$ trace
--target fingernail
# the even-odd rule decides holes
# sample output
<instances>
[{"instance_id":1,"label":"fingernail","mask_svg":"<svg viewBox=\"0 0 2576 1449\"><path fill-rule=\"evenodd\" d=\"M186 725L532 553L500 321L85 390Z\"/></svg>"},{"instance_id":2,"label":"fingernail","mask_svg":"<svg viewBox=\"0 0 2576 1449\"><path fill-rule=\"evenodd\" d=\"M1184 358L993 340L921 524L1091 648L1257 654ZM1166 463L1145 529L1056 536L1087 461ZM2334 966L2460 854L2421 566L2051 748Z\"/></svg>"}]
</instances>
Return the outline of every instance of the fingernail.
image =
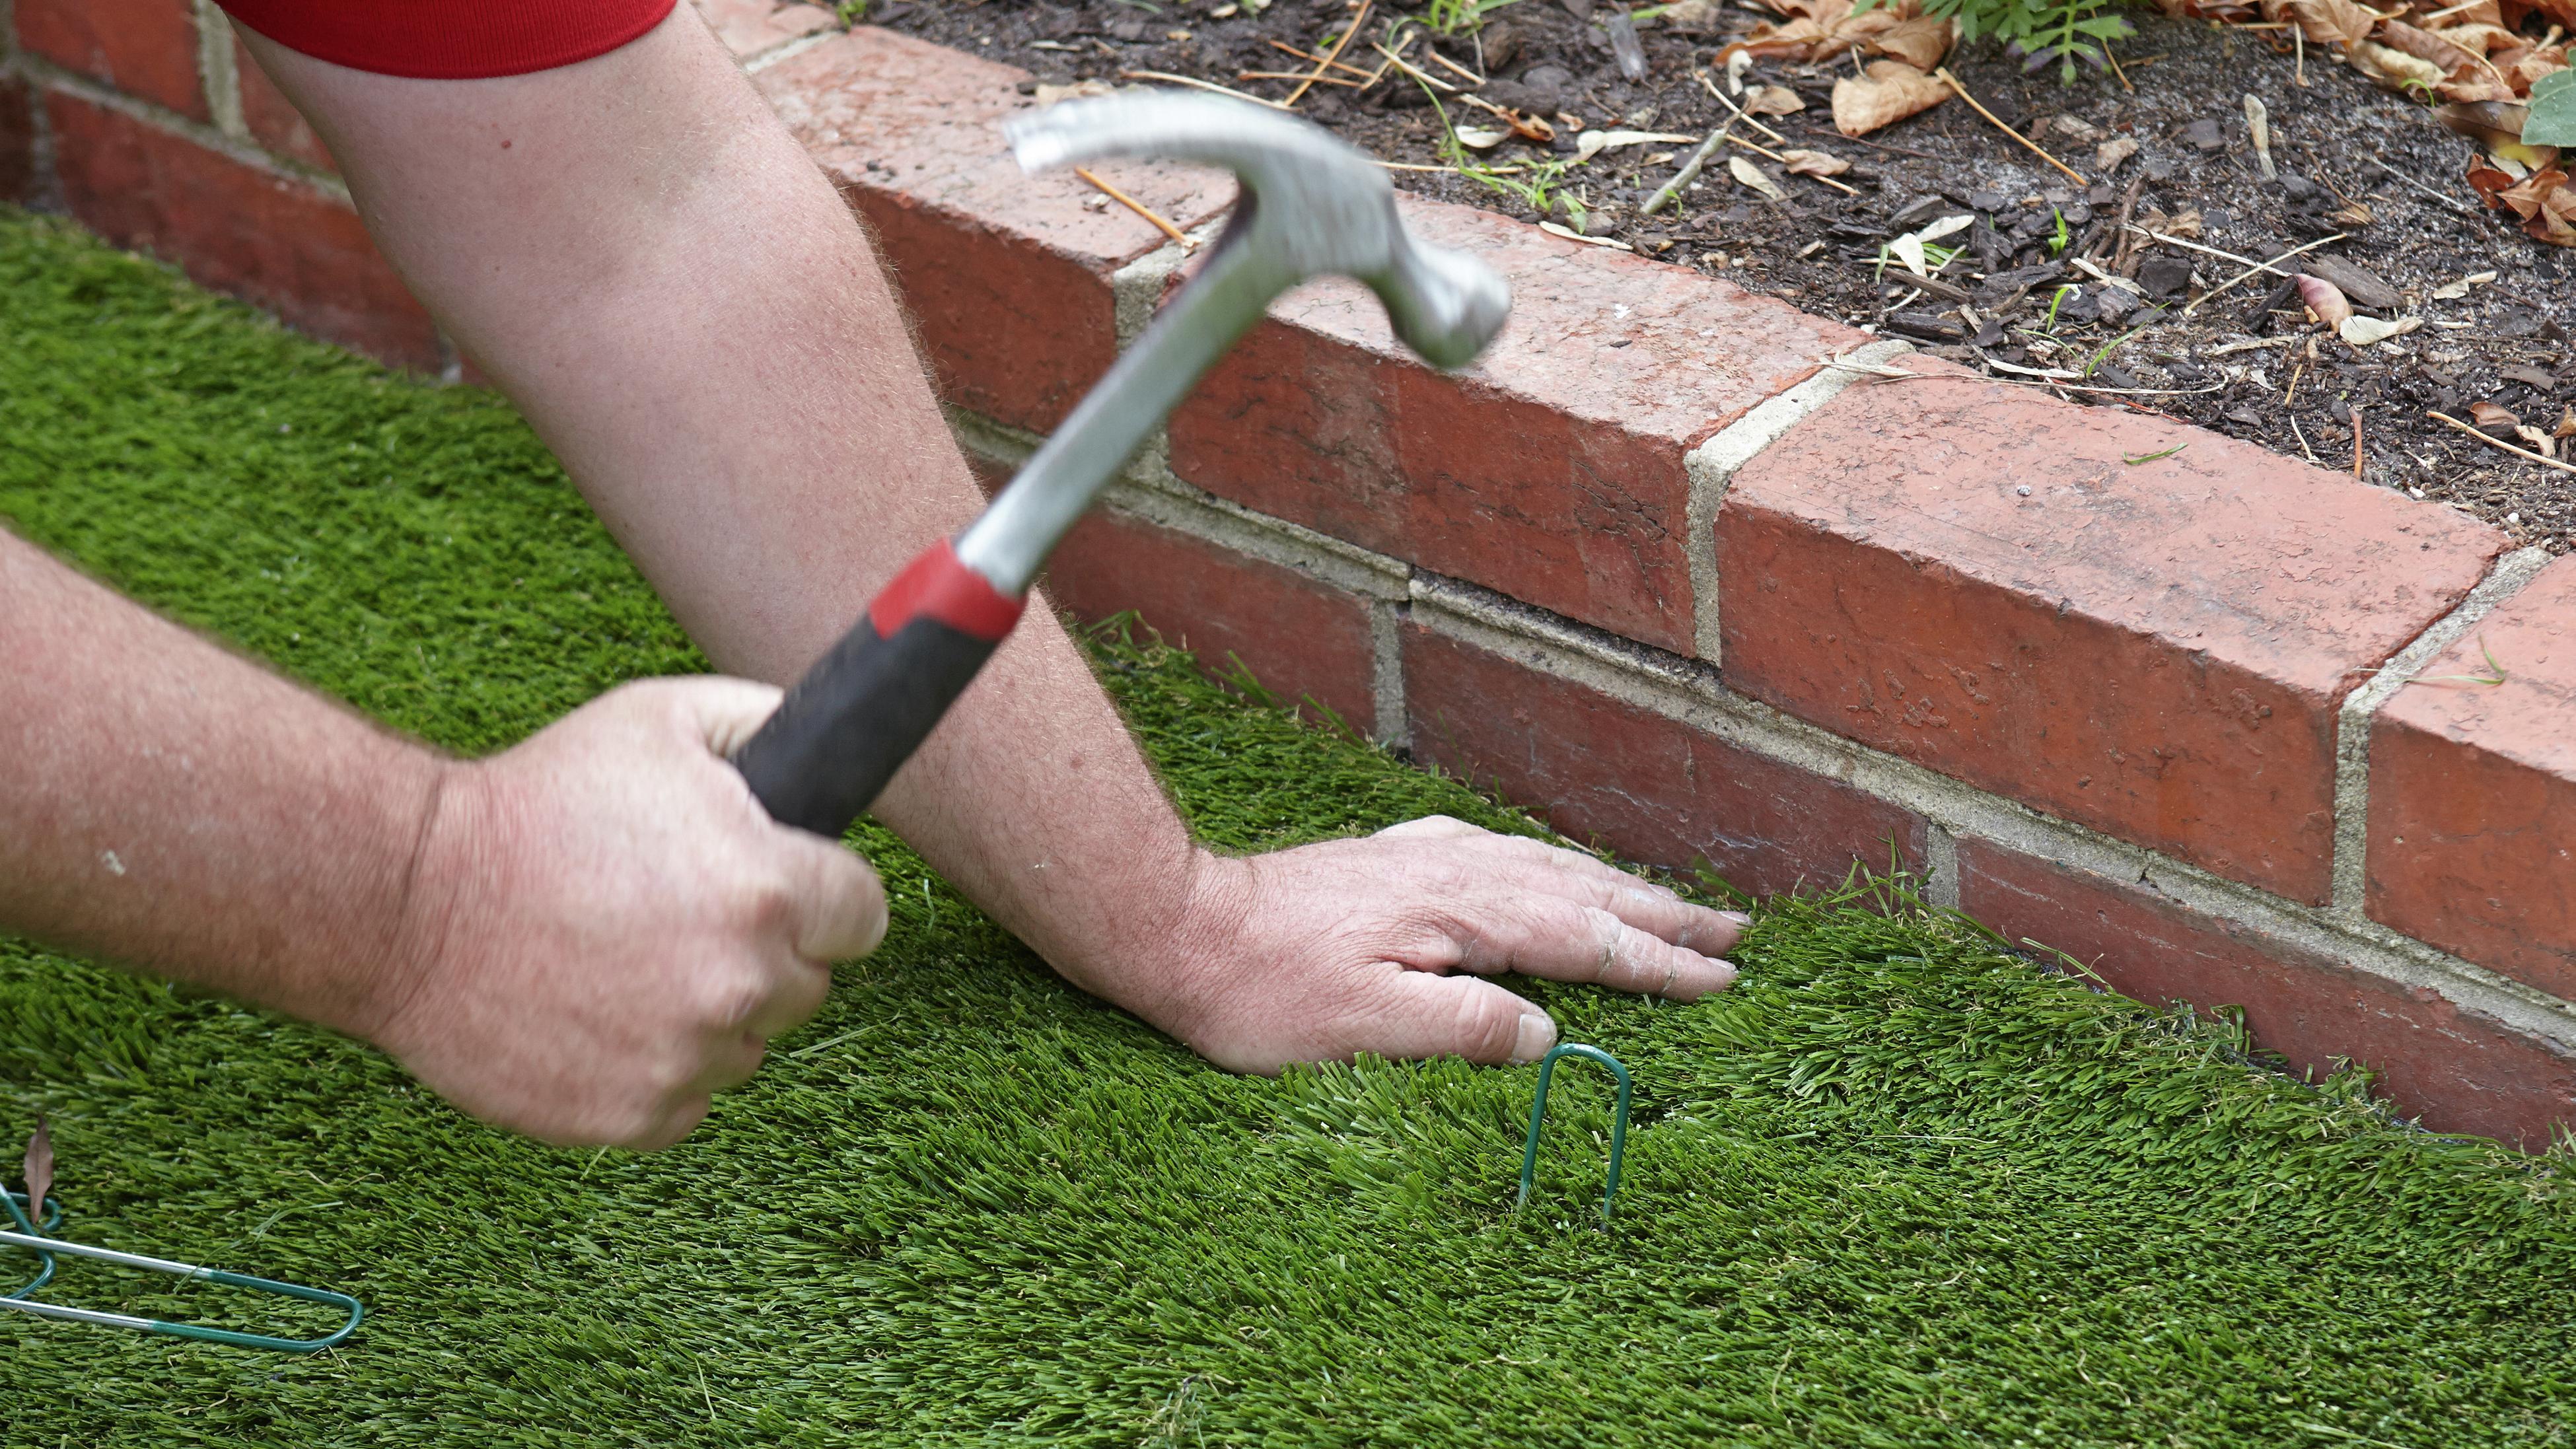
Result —
<instances>
[{"instance_id":1,"label":"fingernail","mask_svg":"<svg viewBox=\"0 0 2576 1449\"><path fill-rule=\"evenodd\" d=\"M1752 922L1751 916L1747 913L1736 911L1721 911L1721 917L1741 927L1749 927Z\"/></svg>"},{"instance_id":2,"label":"fingernail","mask_svg":"<svg viewBox=\"0 0 2576 1449\"><path fill-rule=\"evenodd\" d=\"M1558 1033L1553 1019L1543 1012L1529 1011L1522 1014L1518 1024L1515 1044L1510 1060L1513 1065L1524 1065L1538 1061L1555 1044Z\"/></svg>"}]
</instances>

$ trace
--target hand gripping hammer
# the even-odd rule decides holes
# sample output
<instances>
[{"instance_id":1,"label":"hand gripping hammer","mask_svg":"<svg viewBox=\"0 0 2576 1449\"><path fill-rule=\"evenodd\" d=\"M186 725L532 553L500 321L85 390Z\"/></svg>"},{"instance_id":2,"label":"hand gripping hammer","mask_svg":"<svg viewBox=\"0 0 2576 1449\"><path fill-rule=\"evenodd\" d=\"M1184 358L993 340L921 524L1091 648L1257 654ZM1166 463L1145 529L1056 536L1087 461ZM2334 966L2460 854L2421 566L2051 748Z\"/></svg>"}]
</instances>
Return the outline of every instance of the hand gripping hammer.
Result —
<instances>
[{"instance_id":1,"label":"hand gripping hammer","mask_svg":"<svg viewBox=\"0 0 2576 1449\"><path fill-rule=\"evenodd\" d=\"M1374 162L1310 123L1241 102L1177 93L1134 93L1057 105L1013 120L1005 131L1024 170L1118 158L1168 159L1228 167L1242 188L1228 225L1197 275L1181 289L984 512L956 536L922 552L873 600L863 617L786 695L781 706L733 758L759 800L778 821L835 838L868 808L1019 619L1031 583L1051 551L1149 433L1282 291L1315 274L1350 274L1378 293L1400 338L1436 366L1462 367L1480 353L1506 319L1510 296L1499 276L1469 257L1415 243L1402 228L1389 179Z\"/></svg>"}]
</instances>

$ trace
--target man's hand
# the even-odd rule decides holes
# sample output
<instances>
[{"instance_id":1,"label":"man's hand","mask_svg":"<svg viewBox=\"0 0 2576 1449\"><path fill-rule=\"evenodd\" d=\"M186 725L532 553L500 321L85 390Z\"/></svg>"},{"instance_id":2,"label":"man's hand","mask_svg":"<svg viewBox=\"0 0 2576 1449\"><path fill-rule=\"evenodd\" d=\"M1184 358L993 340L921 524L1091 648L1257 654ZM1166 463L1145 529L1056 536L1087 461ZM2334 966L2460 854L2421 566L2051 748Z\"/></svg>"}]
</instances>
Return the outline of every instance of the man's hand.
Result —
<instances>
[{"instance_id":1,"label":"man's hand","mask_svg":"<svg viewBox=\"0 0 2576 1449\"><path fill-rule=\"evenodd\" d=\"M1143 1015L1207 1057L1234 1070L1268 1073L1294 1062L1346 1059L1363 1051L1397 1059L1455 1054L1482 1063L1533 1062L1555 1042L1556 1026L1542 1009L1482 977L1510 971L1689 1001L1732 984L1736 970L1719 956L1740 938L1748 918L1706 908L1586 856L1526 838L1498 835L1447 817L1430 817L1368 835L1239 860L1207 859L1201 870L1191 922L1161 955L1067 974Z\"/></svg>"},{"instance_id":2,"label":"man's hand","mask_svg":"<svg viewBox=\"0 0 2576 1449\"><path fill-rule=\"evenodd\" d=\"M369 1033L422 1081L465 1111L556 1144L665 1145L684 1137L708 1110L709 1095L750 1078L769 1038L802 1023L824 1000L831 961L867 954L884 936L887 907L874 871L842 845L772 823L724 757L776 707L776 688L730 679L671 679L632 684L601 697L504 754L451 767L420 855L384 1019Z\"/></svg>"}]
</instances>

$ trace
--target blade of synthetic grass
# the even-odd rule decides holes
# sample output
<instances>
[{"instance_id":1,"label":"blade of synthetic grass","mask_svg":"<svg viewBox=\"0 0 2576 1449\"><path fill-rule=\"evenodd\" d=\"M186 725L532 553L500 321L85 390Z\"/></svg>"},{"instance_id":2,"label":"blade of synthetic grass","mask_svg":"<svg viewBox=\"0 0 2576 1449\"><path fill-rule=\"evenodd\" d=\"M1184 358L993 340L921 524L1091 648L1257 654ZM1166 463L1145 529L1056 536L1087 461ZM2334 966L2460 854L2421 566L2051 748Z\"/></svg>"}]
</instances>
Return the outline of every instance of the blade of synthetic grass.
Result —
<instances>
[{"instance_id":1,"label":"blade of synthetic grass","mask_svg":"<svg viewBox=\"0 0 2576 1449\"><path fill-rule=\"evenodd\" d=\"M1491 1444L2570 1443L2576 1250L2562 1168L2397 1125L2347 1076L2312 1086L2249 1063L2239 1033L2088 991L1878 881L1765 908L1728 995L1689 1009L1526 983L1567 1025L1635 1069L1639 1102L1617 1220L1597 1228L1608 1091L1589 1079L1561 1082L1530 1211L1510 1217L1531 1074L1425 1062L1232 1078L1056 981L889 837L862 830L894 903L889 941L691 1142L660 1156L548 1151L462 1121L368 1051L297 1025L19 944L0 944L0 1138L52 1117L72 1236L350 1289L374 1314L351 1346L304 1362L33 1323L0 1322L0 1443L155 1445ZM0 220L0 517L134 592L404 727L465 750L499 747L616 680L698 661L520 422L490 397L389 378L40 220ZM1442 810L1506 829L1535 827L1463 788L1208 679L1177 653L1113 632L1097 645L1103 673L1200 833L1225 849L1266 849ZM50 1295L133 1312L188 1308L155 1284L68 1269Z\"/></svg>"}]
</instances>

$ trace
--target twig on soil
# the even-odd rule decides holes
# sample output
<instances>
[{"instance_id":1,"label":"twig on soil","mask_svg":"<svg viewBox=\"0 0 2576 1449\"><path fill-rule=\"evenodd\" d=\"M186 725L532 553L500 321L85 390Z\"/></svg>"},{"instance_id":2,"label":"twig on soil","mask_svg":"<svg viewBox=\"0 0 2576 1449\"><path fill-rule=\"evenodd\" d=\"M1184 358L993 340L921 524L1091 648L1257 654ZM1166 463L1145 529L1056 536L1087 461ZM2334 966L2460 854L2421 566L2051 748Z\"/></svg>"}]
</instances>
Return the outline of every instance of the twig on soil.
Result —
<instances>
[{"instance_id":1,"label":"twig on soil","mask_svg":"<svg viewBox=\"0 0 2576 1449\"><path fill-rule=\"evenodd\" d=\"M1435 48L1425 51L1431 60L1466 80L1472 85L1480 86L1486 83L1488 78L1445 58Z\"/></svg>"},{"instance_id":2,"label":"twig on soil","mask_svg":"<svg viewBox=\"0 0 2576 1449\"><path fill-rule=\"evenodd\" d=\"M1349 72L1353 76L1372 78L1372 72L1338 61L1326 62L1325 57L1296 47L1272 38L1265 43L1296 58L1312 63L1325 63L1332 69Z\"/></svg>"},{"instance_id":3,"label":"twig on soil","mask_svg":"<svg viewBox=\"0 0 2576 1449\"><path fill-rule=\"evenodd\" d=\"M2107 42L2100 47L2113 73L2123 88L2124 92L2134 94L2134 87L2129 81L2112 48Z\"/></svg>"},{"instance_id":4,"label":"twig on soil","mask_svg":"<svg viewBox=\"0 0 2576 1449\"><path fill-rule=\"evenodd\" d=\"M1368 18L1374 0L1362 0L1357 12L1338 36L1332 49L1317 66L1314 72L1285 99L1284 108L1292 108L1317 80L1322 78L1326 69L1336 64L1353 36L1357 34Z\"/></svg>"},{"instance_id":5,"label":"twig on soil","mask_svg":"<svg viewBox=\"0 0 2576 1449\"><path fill-rule=\"evenodd\" d=\"M1314 76L1304 72L1260 71L1255 70L1238 72L1238 79L1298 80L1311 84L1319 84L1363 90L1368 82L1333 76Z\"/></svg>"},{"instance_id":6,"label":"twig on soil","mask_svg":"<svg viewBox=\"0 0 2576 1449\"><path fill-rule=\"evenodd\" d=\"M1074 174L1154 226L1187 251L1195 251L1198 244L1168 220L1137 199L1102 178L1088 168L1075 167Z\"/></svg>"},{"instance_id":7,"label":"twig on soil","mask_svg":"<svg viewBox=\"0 0 2576 1449\"><path fill-rule=\"evenodd\" d=\"M1769 127L1757 118L1752 116L1714 84L1706 71L1696 72L1696 77L1710 94L1728 107L1737 117L1765 135L1785 146L1792 144L1787 137Z\"/></svg>"},{"instance_id":8,"label":"twig on soil","mask_svg":"<svg viewBox=\"0 0 2576 1449\"><path fill-rule=\"evenodd\" d=\"M2304 361L2300 361L2295 366L2286 388L2283 403L2285 409L2293 405L2298 385L2308 364Z\"/></svg>"},{"instance_id":9,"label":"twig on soil","mask_svg":"<svg viewBox=\"0 0 2576 1449\"><path fill-rule=\"evenodd\" d=\"M1272 109L1289 110L1284 104L1221 85L1181 75L1153 70L1134 69L1120 71L1121 78L1151 80L1209 91L1247 101Z\"/></svg>"},{"instance_id":10,"label":"twig on soil","mask_svg":"<svg viewBox=\"0 0 2576 1449\"><path fill-rule=\"evenodd\" d=\"M1651 217L1675 199L1681 190L1697 178L1705 164L1728 139L1733 121L1711 133L1665 184L1649 197L1639 210L1639 217Z\"/></svg>"},{"instance_id":11,"label":"twig on soil","mask_svg":"<svg viewBox=\"0 0 2576 1449\"><path fill-rule=\"evenodd\" d=\"M2374 157L2365 155L2363 159L2384 172L2445 206L2465 215L2474 216L2478 214L2476 209L2423 183Z\"/></svg>"},{"instance_id":12,"label":"twig on soil","mask_svg":"<svg viewBox=\"0 0 2576 1449\"><path fill-rule=\"evenodd\" d=\"M2288 419L2295 438L2308 461L2321 466L2321 462L2313 451L2298 424L2294 414L2289 414Z\"/></svg>"},{"instance_id":13,"label":"twig on soil","mask_svg":"<svg viewBox=\"0 0 2576 1449\"><path fill-rule=\"evenodd\" d=\"M2188 315L2221 293L2256 275L2267 271L2285 277L2291 274L2278 271L2276 263L2335 241L2346 239L2348 234L2339 232L2305 244L2275 256L2268 261L2252 265L2248 269L2210 289L2184 308L2184 315Z\"/></svg>"},{"instance_id":14,"label":"twig on soil","mask_svg":"<svg viewBox=\"0 0 2576 1449\"><path fill-rule=\"evenodd\" d=\"M2460 420L2438 411L2428 411L2426 416L2463 432L2484 443L2559 471L2576 473L2576 466L2550 458L2538 452L2511 445L2493 437Z\"/></svg>"},{"instance_id":15,"label":"twig on soil","mask_svg":"<svg viewBox=\"0 0 2576 1449\"><path fill-rule=\"evenodd\" d=\"M1968 105L1997 128L2080 185L2090 186L2086 177L2058 160L2036 144L2003 122L1973 97L1964 86L1945 66L1935 67L1934 76L1948 84Z\"/></svg>"},{"instance_id":16,"label":"twig on soil","mask_svg":"<svg viewBox=\"0 0 2576 1449\"><path fill-rule=\"evenodd\" d=\"M1789 165L1787 158L1760 145L1740 138L1734 138L1732 144L1745 148L1785 166ZM1849 185L1821 176L1810 176L1806 179L1813 180L1851 196L1858 196L1859 192Z\"/></svg>"},{"instance_id":17,"label":"twig on soil","mask_svg":"<svg viewBox=\"0 0 2576 1449\"><path fill-rule=\"evenodd\" d=\"M2364 478L2364 464L2362 407L2352 405L2350 412L2353 437L2353 475L2357 481Z\"/></svg>"}]
</instances>

